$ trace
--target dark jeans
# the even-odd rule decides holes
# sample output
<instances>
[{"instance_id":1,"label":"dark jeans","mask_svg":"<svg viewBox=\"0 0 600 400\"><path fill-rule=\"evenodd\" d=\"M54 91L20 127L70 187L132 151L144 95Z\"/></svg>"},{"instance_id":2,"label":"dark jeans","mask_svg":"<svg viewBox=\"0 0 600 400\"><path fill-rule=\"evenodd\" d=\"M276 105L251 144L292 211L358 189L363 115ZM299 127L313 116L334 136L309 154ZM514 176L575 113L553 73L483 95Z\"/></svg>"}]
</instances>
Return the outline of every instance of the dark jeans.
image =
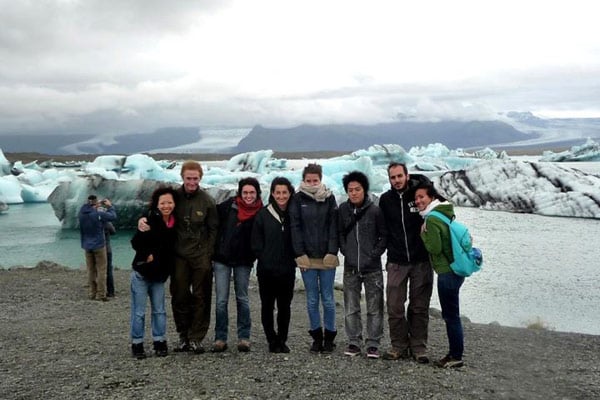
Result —
<instances>
[{"instance_id":1,"label":"dark jeans","mask_svg":"<svg viewBox=\"0 0 600 400\"><path fill-rule=\"evenodd\" d=\"M283 276L274 276L262 274L258 276L259 290L261 301L261 320L268 343L273 343L278 339L284 343L287 341L291 314L291 304L293 296L295 281L295 275ZM274 322L274 316L275 302L277 305L277 332L275 331Z\"/></svg>"},{"instance_id":2,"label":"dark jeans","mask_svg":"<svg viewBox=\"0 0 600 400\"><path fill-rule=\"evenodd\" d=\"M433 285L433 271L429 261L403 265L388 262L386 266L387 274L387 284L386 289L388 317L391 345L394 350L403 352L410 348L414 354L425 353L427 348L429 313L429 308ZM408 296L409 303L405 311L405 304Z\"/></svg>"},{"instance_id":3,"label":"dark jeans","mask_svg":"<svg viewBox=\"0 0 600 400\"><path fill-rule=\"evenodd\" d=\"M233 275L237 314L237 335L239 340L249 340L251 331L251 314L248 293L249 282L252 266L240 266L232 267L216 261L213 264L216 303L215 310L215 340L220 340L226 342L228 338L229 318L228 308L231 277Z\"/></svg>"},{"instance_id":4,"label":"dark jeans","mask_svg":"<svg viewBox=\"0 0 600 400\"><path fill-rule=\"evenodd\" d=\"M107 252L107 295L110 296L115 294L114 281L113 269L112 256L112 250L111 252Z\"/></svg>"},{"instance_id":5,"label":"dark jeans","mask_svg":"<svg viewBox=\"0 0 600 400\"><path fill-rule=\"evenodd\" d=\"M180 336L198 342L202 341L206 335L209 327L210 319L212 288L212 269L209 261L204 258L184 259L177 256L174 271L171 277L170 290L172 298L172 307L176 328Z\"/></svg>"},{"instance_id":6,"label":"dark jeans","mask_svg":"<svg viewBox=\"0 0 600 400\"><path fill-rule=\"evenodd\" d=\"M460 317L459 302L459 290L463 283L465 278L457 275L452 272L449 272L438 275L437 283L438 295L442 311L442 316L445 322L449 345L449 355L456 360L462 360L464 348L464 342L463 329Z\"/></svg>"}]
</instances>

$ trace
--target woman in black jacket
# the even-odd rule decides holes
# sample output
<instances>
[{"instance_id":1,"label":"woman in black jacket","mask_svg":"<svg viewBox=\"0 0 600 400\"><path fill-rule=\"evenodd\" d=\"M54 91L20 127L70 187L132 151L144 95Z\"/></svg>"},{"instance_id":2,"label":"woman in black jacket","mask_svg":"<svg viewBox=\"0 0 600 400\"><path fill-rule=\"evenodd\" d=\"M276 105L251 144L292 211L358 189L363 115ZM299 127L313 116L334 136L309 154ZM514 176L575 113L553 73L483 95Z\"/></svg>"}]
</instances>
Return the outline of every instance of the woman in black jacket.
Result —
<instances>
[{"instance_id":1,"label":"woman in black jacket","mask_svg":"<svg viewBox=\"0 0 600 400\"><path fill-rule=\"evenodd\" d=\"M249 279L252 267L256 258L250 247L250 237L255 216L261 209L263 205L260 197L261 193L259 182L253 176L239 180L237 195L217 205L217 209L219 216L219 231L217 236L216 247L213 257L213 267L215 282L215 295L216 299L215 314L215 341L213 347L213 352L222 352L227 349L228 329L229 325L228 310L228 305L231 277L233 277L237 311L237 332L238 340L237 349L241 352L248 352L250 348L251 315L248 295Z\"/></svg>"},{"instance_id":2,"label":"woman in black jacket","mask_svg":"<svg viewBox=\"0 0 600 400\"><path fill-rule=\"evenodd\" d=\"M291 312L291 304L294 289L296 264L292 247L288 208L289 201L295 190L288 179L283 177L276 177L271 184L269 205L261 210L255 218L251 239L252 249L258 258L257 273L261 303L261 319L263 327L269 346L269 351L275 353L287 353L291 351L286 344L288 335ZM277 302L277 332L274 326L274 312L275 302Z\"/></svg>"},{"instance_id":3,"label":"woman in black jacket","mask_svg":"<svg viewBox=\"0 0 600 400\"><path fill-rule=\"evenodd\" d=\"M131 332L132 352L134 357L141 359L147 357L143 348L146 302L149 296L151 304L151 321L154 349L157 356L167 356L165 293L164 284L173 269L175 257L174 246L176 237L175 224L176 191L170 187L160 187L152 195L150 208L147 219L151 229L145 232L137 231L131 241L132 246L136 253L132 264L131 283Z\"/></svg>"},{"instance_id":4,"label":"woman in black jacket","mask_svg":"<svg viewBox=\"0 0 600 400\"><path fill-rule=\"evenodd\" d=\"M307 164L302 173L302 180L299 190L293 197L290 207L290 219L292 235L292 241L297 264L301 270L307 298L307 309L310 327L309 334L314 338L310 349L311 353L331 353L335 347L334 339L337 335L335 311L334 285L336 268L339 264L339 260L337 256L339 248L337 226L337 205L334 195L322 182L322 167L317 164ZM320 304L323 308L323 314L321 319Z\"/></svg>"}]
</instances>

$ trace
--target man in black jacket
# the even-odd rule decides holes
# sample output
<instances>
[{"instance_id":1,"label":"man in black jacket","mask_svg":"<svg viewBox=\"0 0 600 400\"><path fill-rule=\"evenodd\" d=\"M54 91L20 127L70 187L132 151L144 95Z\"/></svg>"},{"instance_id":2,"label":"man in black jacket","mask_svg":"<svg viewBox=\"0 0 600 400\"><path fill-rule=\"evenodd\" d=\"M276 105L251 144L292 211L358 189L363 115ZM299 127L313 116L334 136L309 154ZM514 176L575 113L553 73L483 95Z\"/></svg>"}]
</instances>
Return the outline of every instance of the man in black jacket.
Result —
<instances>
[{"instance_id":1,"label":"man in black jacket","mask_svg":"<svg viewBox=\"0 0 600 400\"><path fill-rule=\"evenodd\" d=\"M426 176L416 174L409 176L406 166L400 163L391 163L388 167L388 173L391 189L382 195L379 204L386 220L388 233L387 248L387 284L386 289L388 317L391 344L392 348L383 356L384 359L393 360L412 357L419 363L429 363L427 353L428 322L429 318L428 313L433 283L433 273L426 250L420 237L420 231L423 221L414 202L414 189L419 182L430 182ZM407 309L404 308L408 296L409 301ZM410 280L410 293L408 290Z\"/></svg>"}]
</instances>

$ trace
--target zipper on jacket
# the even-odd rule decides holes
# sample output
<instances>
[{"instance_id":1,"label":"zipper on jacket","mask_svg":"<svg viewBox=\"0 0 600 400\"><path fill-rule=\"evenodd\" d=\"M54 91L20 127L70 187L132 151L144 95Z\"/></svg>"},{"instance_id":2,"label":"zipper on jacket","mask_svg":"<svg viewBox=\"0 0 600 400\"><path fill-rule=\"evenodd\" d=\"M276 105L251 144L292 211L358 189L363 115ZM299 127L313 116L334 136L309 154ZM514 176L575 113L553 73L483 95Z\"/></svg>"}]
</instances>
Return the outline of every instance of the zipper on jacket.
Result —
<instances>
[{"instance_id":1,"label":"zipper on jacket","mask_svg":"<svg viewBox=\"0 0 600 400\"><path fill-rule=\"evenodd\" d=\"M360 273L360 249L359 230L359 221L357 220L355 227L356 236L357 248L357 269ZM353 211L355 219L356 219L357 209L355 206Z\"/></svg>"},{"instance_id":2,"label":"zipper on jacket","mask_svg":"<svg viewBox=\"0 0 600 400\"><path fill-rule=\"evenodd\" d=\"M401 207L401 215L402 225L406 251L407 261L409 263L411 262L409 249L408 246L408 242L405 224L405 218L404 207L403 196L405 192L401 192L403 193L398 193L399 199L400 197Z\"/></svg>"}]
</instances>

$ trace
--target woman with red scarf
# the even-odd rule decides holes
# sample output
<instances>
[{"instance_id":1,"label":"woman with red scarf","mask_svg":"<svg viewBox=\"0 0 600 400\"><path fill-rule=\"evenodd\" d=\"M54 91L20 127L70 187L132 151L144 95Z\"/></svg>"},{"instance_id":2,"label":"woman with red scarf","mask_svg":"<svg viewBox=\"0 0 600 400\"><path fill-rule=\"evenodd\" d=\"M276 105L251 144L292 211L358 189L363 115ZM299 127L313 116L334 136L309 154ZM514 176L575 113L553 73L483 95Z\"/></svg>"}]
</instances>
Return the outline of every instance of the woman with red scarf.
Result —
<instances>
[{"instance_id":1,"label":"woman with red scarf","mask_svg":"<svg viewBox=\"0 0 600 400\"><path fill-rule=\"evenodd\" d=\"M249 177L240 180L237 195L217 205L219 217L219 232L217 237L215 253L213 257L213 268L215 280L216 307L215 312L215 341L213 347L213 352L222 352L227 349L228 329L229 324L228 311L228 301L232 273L236 298L237 314L237 332L238 340L237 349L241 352L248 352L250 348L250 339L251 321L248 291L250 273L254 262L256 258L251 248L251 235L254 218L263 205L260 197L261 193L259 182L255 178Z\"/></svg>"}]
</instances>

